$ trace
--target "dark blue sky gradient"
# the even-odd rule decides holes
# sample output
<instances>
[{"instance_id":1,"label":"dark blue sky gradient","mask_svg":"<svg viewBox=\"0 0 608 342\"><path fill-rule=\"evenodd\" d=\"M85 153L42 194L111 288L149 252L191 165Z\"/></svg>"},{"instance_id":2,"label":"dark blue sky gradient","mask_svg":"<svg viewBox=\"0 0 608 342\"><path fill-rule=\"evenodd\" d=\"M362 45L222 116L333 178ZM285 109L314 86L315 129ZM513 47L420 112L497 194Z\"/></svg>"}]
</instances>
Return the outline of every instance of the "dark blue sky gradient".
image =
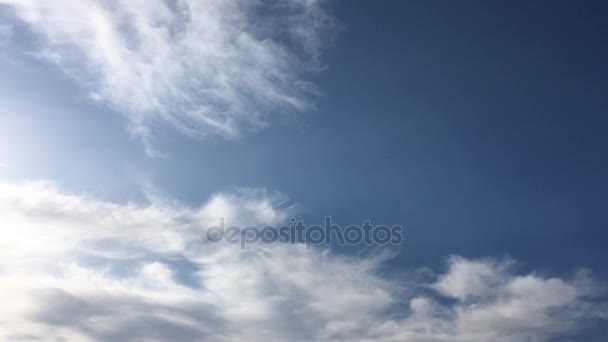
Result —
<instances>
[{"instance_id":1,"label":"dark blue sky gradient","mask_svg":"<svg viewBox=\"0 0 608 342\"><path fill-rule=\"evenodd\" d=\"M201 191L237 185L267 185L285 192L301 205L308 221L320 221L323 215L332 215L340 223L356 223L368 218L378 222L404 224L407 228L407 241L396 263L416 266L440 263L449 253L469 256L510 255L532 267L558 272L586 265L603 274L607 260L608 166L606 124L608 97L608 8L600 2L483 2L409 1L385 3L344 1L336 4L335 12L345 28L325 56L328 69L316 79L327 95L318 102L318 112L277 126L239 143L195 145L184 151L182 142L173 144L177 149L169 151L178 162L162 166L168 187L177 173L189 180L172 188L182 196L197 199Z\"/></svg>"}]
</instances>

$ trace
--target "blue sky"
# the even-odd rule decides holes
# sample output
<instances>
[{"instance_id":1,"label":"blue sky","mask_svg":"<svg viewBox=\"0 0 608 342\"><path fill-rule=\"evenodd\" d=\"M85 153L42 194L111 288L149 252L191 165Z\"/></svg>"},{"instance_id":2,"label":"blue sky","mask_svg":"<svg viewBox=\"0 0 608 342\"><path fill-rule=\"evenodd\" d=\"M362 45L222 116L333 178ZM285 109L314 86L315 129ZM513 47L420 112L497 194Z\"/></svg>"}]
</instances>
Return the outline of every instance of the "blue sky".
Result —
<instances>
[{"instance_id":1,"label":"blue sky","mask_svg":"<svg viewBox=\"0 0 608 342\"><path fill-rule=\"evenodd\" d=\"M0 270L6 285L0 296L24 292L0 321L10 327L5 338L65 338L71 341L124 340L240 340L252 333L264 340L549 341L601 341L601 321L608 316L605 298L608 174L606 123L608 30L605 20L608 9L602 2L400 2L294 1L247 4L236 1L131 2L66 0L53 2L0 0L0 173L5 255ZM405 243L384 256L382 248L330 246L327 250L302 251L300 246L261 246L251 253L198 243L195 225L216 222L220 215L240 224L279 224L292 214L308 223L320 223L327 214L343 226L367 221L405 226ZM121 311L134 312L124 325L112 321L108 304L122 301ZM70 306L86 302L84 314ZM52 308L66 306L53 320ZM76 286L85 279L95 287ZM43 298L38 305L28 304L33 298Z\"/></svg>"}]
</instances>

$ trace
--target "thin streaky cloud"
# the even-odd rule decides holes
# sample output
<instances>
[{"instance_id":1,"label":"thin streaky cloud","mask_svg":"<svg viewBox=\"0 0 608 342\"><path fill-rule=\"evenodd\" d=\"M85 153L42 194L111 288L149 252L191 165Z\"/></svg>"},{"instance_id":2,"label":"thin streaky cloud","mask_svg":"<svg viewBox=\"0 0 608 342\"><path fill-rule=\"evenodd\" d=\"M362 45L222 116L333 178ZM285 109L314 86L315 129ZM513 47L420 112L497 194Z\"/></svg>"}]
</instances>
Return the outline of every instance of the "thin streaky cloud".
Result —
<instances>
[{"instance_id":1,"label":"thin streaky cloud","mask_svg":"<svg viewBox=\"0 0 608 342\"><path fill-rule=\"evenodd\" d=\"M247 2L231 0L217 0L169 2L160 0L144 1L112 1L90 0L74 1L0 0L5 5L38 36L36 54L55 64L82 84L91 99L107 105L129 119L131 132L146 142L152 153L151 128L155 122L170 123L183 133L194 136L218 136L236 138L267 125L273 113L296 112L312 108L311 96L317 92L315 85L306 80L306 73L321 70L319 58L325 37L330 37L336 28L333 17L326 11L322 1L294 0L283 2Z\"/></svg>"}]
</instances>

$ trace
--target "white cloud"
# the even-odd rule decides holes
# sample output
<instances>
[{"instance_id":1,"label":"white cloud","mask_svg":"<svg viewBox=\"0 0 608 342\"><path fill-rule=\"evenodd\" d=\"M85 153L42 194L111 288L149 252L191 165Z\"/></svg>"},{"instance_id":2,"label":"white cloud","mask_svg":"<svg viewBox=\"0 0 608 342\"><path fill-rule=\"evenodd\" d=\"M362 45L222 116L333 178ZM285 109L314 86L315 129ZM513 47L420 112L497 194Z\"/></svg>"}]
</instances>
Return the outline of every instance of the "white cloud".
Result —
<instances>
[{"instance_id":1,"label":"white cloud","mask_svg":"<svg viewBox=\"0 0 608 342\"><path fill-rule=\"evenodd\" d=\"M216 224L223 215L228 224L279 224L291 215L293 207L285 205L284 196L262 190L246 189L234 194L217 194L199 208L190 208L158 196L149 206L113 203L84 196L67 194L46 183L0 184L0 303L0 339L12 340L123 341L247 341L252 339L270 341L513 341L547 341L557 336L578 333L585 322L605 318L608 311L604 304L586 299L602 294L598 284L583 272L571 278L548 278L533 274L516 274L512 261L476 260L454 257L449 260L447 271L429 280L387 279L376 272L381 260L346 257L319 250L308 251L300 245L257 246L249 252L241 252L238 246L203 243L201 226Z\"/></svg>"},{"instance_id":2,"label":"white cloud","mask_svg":"<svg viewBox=\"0 0 608 342\"><path fill-rule=\"evenodd\" d=\"M323 38L330 36L336 27L332 17L324 9L321 0L259 1L211 0L200 1L188 0L173 2L161 0L107 1L101 0L82 0L78 1L0 0L0 4L10 5L21 20L26 22L40 38L38 54L55 63L83 84L90 92L90 97L106 104L129 118L133 132L146 141L150 138L150 127L156 122L169 122L186 134L237 137L248 131L266 126L271 112L310 109L309 95L316 92L314 85L304 79L302 74L320 68L318 61Z\"/></svg>"},{"instance_id":3,"label":"white cloud","mask_svg":"<svg viewBox=\"0 0 608 342\"><path fill-rule=\"evenodd\" d=\"M499 262L490 259L481 261L471 262L467 262L461 258L454 256L449 259L450 272L443 275L438 280L432 287L445 296L465 300L472 296L485 297L490 296L496 287L500 286L508 280L508 271L512 263L508 261Z\"/></svg>"}]
</instances>

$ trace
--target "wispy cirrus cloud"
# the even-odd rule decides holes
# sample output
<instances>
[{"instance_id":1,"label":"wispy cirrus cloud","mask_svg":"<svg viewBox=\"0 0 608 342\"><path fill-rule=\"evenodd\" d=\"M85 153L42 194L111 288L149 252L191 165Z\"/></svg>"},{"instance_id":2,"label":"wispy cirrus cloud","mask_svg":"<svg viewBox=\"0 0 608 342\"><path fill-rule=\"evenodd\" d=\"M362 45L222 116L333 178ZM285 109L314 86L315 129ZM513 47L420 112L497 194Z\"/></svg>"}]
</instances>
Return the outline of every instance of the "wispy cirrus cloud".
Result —
<instances>
[{"instance_id":1,"label":"wispy cirrus cloud","mask_svg":"<svg viewBox=\"0 0 608 342\"><path fill-rule=\"evenodd\" d=\"M168 122L184 133L199 136L217 135L232 138L265 126L273 113L311 109L310 95L317 92L316 87L305 79L306 73L320 68L319 57L324 40L335 31L334 19L324 8L323 2L315 0L261 1L208 0L202 1L185 0L174 2L160 0L144 1L113 1L91 0L76 1L0 0L2 4L28 25L39 39L37 54L55 63L84 86L92 99L104 103L127 117L133 133L150 144L153 123Z\"/></svg>"},{"instance_id":2,"label":"wispy cirrus cloud","mask_svg":"<svg viewBox=\"0 0 608 342\"><path fill-rule=\"evenodd\" d=\"M230 224L279 224L291 215L291 207L283 205L283 197L266 191L250 189L233 194L217 194L197 209L158 197L151 205L120 204L63 192L45 183L0 184L0 300L4 305L0 314L1 338L11 340L32 340L103 341L114 340L245 341L253 338L268 341L505 341L548 341L561 336L574 336L585 331L589 322L608 318L606 303L597 300L606 290L585 271L563 279L517 273L513 260L451 258L445 271L436 275L385 277L378 272L382 260L341 256L322 250L307 251L303 245L258 245L246 252L231 244L206 244L200 227L216 223L221 215Z\"/></svg>"}]
</instances>

